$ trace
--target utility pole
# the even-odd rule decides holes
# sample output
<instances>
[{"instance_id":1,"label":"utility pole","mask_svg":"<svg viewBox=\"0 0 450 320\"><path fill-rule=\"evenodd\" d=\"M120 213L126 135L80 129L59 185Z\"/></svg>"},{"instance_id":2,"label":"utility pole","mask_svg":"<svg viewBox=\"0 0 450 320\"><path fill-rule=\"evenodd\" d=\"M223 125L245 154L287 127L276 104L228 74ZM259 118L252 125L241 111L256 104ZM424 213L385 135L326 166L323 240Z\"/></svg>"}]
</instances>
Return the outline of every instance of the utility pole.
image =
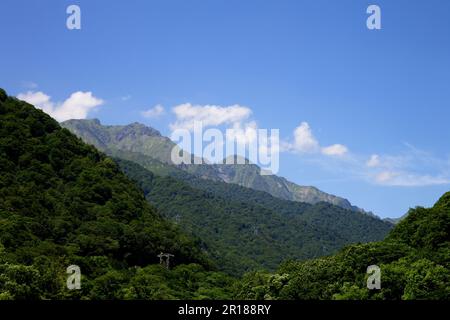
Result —
<instances>
[{"instance_id":1,"label":"utility pole","mask_svg":"<svg viewBox=\"0 0 450 320\"><path fill-rule=\"evenodd\" d=\"M161 252L157 257L161 258L160 259L160 264L165 266L168 270L170 266L170 258L175 256L173 254L165 253Z\"/></svg>"}]
</instances>

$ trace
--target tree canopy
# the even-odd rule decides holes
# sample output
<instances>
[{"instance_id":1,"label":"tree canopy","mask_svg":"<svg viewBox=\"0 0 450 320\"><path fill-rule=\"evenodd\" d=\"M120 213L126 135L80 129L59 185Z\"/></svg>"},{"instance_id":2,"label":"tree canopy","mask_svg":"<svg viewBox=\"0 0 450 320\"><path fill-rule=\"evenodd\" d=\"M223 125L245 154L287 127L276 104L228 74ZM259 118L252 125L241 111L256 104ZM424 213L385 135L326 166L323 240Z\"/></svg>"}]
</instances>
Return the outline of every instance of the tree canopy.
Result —
<instances>
[{"instance_id":1,"label":"tree canopy","mask_svg":"<svg viewBox=\"0 0 450 320\"><path fill-rule=\"evenodd\" d=\"M360 300L369 299L399 300L404 299L435 299L446 300L450 299L450 193L446 193L432 208L418 207L410 210L409 214L392 230L387 238L380 242L350 245L333 256L301 262L293 261L284 262L275 273L258 272L246 274L237 286L236 297L244 299L354 299ZM367 266L378 265L381 271L381 290L370 290L366 287L367 277Z\"/></svg>"},{"instance_id":2,"label":"tree canopy","mask_svg":"<svg viewBox=\"0 0 450 320\"><path fill-rule=\"evenodd\" d=\"M217 281L217 292L212 292L211 296L224 296L222 284L227 283L228 277L211 272L211 263L200 247L200 241L184 233L173 223L162 217L146 200L142 191L122 173L114 161L83 142L43 112L24 102L8 96L2 89L0 95L0 211L0 299L95 298L158 298L203 297ZM70 265L77 265L81 268L83 283L81 291L68 291L64 285L67 277L66 268ZM169 252L175 256L173 261L174 271L169 273L161 269L157 255L161 252ZM177 276L190 277L199 282L180 291L179 287L185 283ZM141 288L136 285L141 278L146 281Z\"/></svg>"}]
</instances>

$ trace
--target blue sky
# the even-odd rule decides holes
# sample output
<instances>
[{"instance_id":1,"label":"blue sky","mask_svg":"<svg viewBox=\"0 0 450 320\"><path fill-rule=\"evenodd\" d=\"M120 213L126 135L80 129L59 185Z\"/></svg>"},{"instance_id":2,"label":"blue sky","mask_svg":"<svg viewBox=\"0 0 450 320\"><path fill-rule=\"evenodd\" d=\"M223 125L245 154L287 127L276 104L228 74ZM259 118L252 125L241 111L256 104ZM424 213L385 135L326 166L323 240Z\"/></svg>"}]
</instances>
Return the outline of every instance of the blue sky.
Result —
<instances>
[{"instance_id":1,"label":"blue sky","mask_svg":"<svg viewBox=\"0 0 450 320\"><path fill-rule=\"evenodd\" d=\"M32 96L53 109L78 107L77 103L86 104L79 117L98 118L105 124L124 124L136 121L151 125L169 136L173 122L178 121L172 109L182 104L201 107L212 105L222 109L235 104L252 112L245 120L255 122L259 128L279 128L282 139L294 145L294 151L282 152L279 174L299 184L316 186L322 190L348 198L352 203L383 216L399 217L410 207L431 205L446 191L450 190L450 2L445 0L389 1L377 0L244 1L240 0L122 1L2 0L0 15L0 85L13 95ZM382 30L371 31L366 28L366 8L371 4L379 5L382 13ZM72 4L80 5L82 15L82 30L66 29L66 8ZM301 131L318 147L317 152L304 152L295 146L294 131L306 122ZM321 148L337 144L345 146L347 153L340 155L324 155Z\"/></svg>"}]
</instances>

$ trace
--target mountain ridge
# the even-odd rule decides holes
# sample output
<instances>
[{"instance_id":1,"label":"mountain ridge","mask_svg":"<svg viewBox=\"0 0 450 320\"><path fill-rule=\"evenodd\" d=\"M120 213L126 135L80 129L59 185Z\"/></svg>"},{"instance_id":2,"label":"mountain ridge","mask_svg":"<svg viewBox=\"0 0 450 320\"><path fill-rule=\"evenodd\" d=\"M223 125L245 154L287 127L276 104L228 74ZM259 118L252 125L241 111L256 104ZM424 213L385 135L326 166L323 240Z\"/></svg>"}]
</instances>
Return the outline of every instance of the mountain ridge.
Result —
<instances>
[{"instance_id":1,"label":"mountain ridge","mask_svg":"<svg viewBox=\"0 0 450 320\"><path fill-rule=\"evenodd\" d=\"M261 191L265 191L274 196L282 199L315 204L323 201L328 202L346 209L352 210L371 215L373 214L353 205L347 199L324 192L313 186L300 186L282 177L274 175L260 176L260 168L254 164L237 165L219 164L187 165L182 163L179 168L207 179L218 180L239 185ZM155 129L136 122L128 125L102 125L98 119L88 120L67 120L60 124L74 133L86 142L95 146L104 152L112 154L122 151L136 152L155 159L167 164L172 165L170 157L172 149L175 145L169 138L163 136Z\"/></svg>"}]
</instances>

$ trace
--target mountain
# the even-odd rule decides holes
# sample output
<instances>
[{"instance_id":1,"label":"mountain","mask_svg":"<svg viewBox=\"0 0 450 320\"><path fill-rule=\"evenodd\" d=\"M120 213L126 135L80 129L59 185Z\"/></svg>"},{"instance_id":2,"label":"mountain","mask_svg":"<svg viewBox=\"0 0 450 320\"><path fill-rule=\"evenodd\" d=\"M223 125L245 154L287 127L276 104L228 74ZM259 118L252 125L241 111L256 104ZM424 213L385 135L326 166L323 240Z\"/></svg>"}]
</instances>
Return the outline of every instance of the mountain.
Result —
<instances>
[{"instance_id":1,"label":"mountain","mask_svg":"<svg viewBox=\"0 0 450 320\"><path fill-rule=\"evenodd\" d=\"M368 300L450 300L450 192L444 195L432 208L418 207L409 211L405 218L398 223L385 240L367 244L356 244L348 246L333 256L301 262L292 261L284 262L275 273L257 272L247 273L239 282L235 292L237 299L307 299ZM380 273L380 287L371 290L367 289L368 275L367 270L368 266L378 266Z\"/></svg>"},{"instance_id":2,"label":"mountain","mask_svg":"<svg viewBox=\"0 0 450 320\"><path fill-rule=\"evenodd\" d=\"M141 190L122 173L114 161L79 139L43 112L24 102L7 96L6 91L0 90L0 299L185 299L214 298L223 299L229 297L232 279L223 274L212 271L210 259L201 247L199 240L181 231L179 227L166 219L147 202ZM71 265L77 265L81 271L81 290L68 290L66 286L67 275L66 270ZM173 254L170 271L160 265L157 255L162 252Z\"/></svg>"},{"instance_id":3,"label":"mountain","mask_svg":"<svg viewBox=\"0 0 450 320\"><path fill-rule=\"evenodd\" d=\"M87 143L95 146L97 149L111 153L117 150L127 151L139 153L146 155L151 155L151 157L165 163L170 163L170 156L174 143L168 138L162 136L159 131L138 123L134 123L124 126L103 126L97 118L90 120L69 120L61 123L61 126L68 129Z\"/></svg>"},{"instance_id":4,"label":"mountain","mask_svg":"<svg viewBox=\"0 0 450 320\"><path fill-rule=\"evenodd\" d=\"M165 164L172 164L170 157L171 151L175 144L170 139L162 136L157 130L138 123L121 126L110 126L102 125L98 119L91 120L69 120L60 124L65 127L88 143L109 154L115 156L119 154L131 152L142 155L140 164L151 170L161 169L160 173L170 174L171 170L167 168L163 168ZM217 164L211 165L182 165L178 167L203 178L235 184L265 192L282 199L315 204L321 202L327 202L346 209L364 212L363 210L354 206L346 199L325 193L314 187L298 185L275 175L260 175L260 168L254 164L236 165ZM142 160L145 156L159 161L159 168L154 168L149 165L147 160Z\"/></svg>"},{"instance_id":5,"label":"mountain","mask_svg":"<svg viewBox=\"0 0 450 320\"><path fill-rule=\"evenodd\" d=\"M383 220L392 224L395 225L399 223L401 221L406 217L406 214L402 216L397 218L384 218Z\"/></svg>"},{"instance_id":6,"label":"mountain","mask_svg":"<svg viewBox=\"0 0 450 320\"><path fill-rule=\"evenodd\" d=\"M323 202L314 205L292 201L283 200L272 196L268 193L218 181L204 179L181 170L171 176L158 176L134 162L120 159L115 159L123 171L142 188L148 200L161 212L180 226L184 231L202 239L204 249L222 270L230 274L239 275L246 271L262 269L274 270L285 259L298 259L302 260L331 254L350 243L382 240L392 227L390 223L384 222L379 219Z\"/></svg>"}]
</instances>

